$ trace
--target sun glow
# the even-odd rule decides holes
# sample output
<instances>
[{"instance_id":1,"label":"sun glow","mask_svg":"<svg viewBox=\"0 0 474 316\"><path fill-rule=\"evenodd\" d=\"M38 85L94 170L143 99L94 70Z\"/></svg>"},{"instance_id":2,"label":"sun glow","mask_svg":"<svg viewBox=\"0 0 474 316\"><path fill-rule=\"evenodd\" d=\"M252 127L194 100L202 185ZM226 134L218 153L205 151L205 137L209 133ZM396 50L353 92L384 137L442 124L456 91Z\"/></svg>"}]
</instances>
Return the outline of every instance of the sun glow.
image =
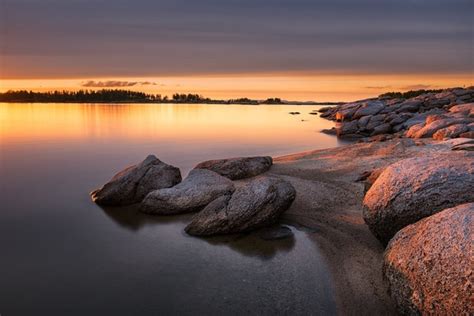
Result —
<instances>
[{"instance_id":1,"label":"sun glow","mask_svg":"<svg viewBox=\"0 0 474 316\"><path fill-rule=\"evenodd\" d=\"M408 75L386 74L388 75L364 74L333 75L325 74L286 74L254 74L170 77L81 78L77 79L8 79L0 80L0 92L23 89L37 91L62 90L97 89L109 88L114 89L126 89L170 96L174 93L195 93L215 99L227 99L245 97L256 99L263 99L271 97L279 97L287 100L308 101L348 101L376 96L387 91L402 91L422 89L437 89L458 86L470 86L474 84L473 76L470 74Z\"/></svg>"}]
</instances>

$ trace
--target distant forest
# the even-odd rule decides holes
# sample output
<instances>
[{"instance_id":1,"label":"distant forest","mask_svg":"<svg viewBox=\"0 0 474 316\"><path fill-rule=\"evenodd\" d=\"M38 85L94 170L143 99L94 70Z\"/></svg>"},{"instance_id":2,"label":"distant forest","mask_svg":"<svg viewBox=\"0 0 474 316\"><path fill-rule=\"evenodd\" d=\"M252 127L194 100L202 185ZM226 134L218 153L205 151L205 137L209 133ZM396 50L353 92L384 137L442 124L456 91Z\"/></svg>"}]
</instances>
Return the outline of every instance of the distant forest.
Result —
<instances>
[{"instance_id":1,"label":"distant forest","mask_svg":"<svg viewBox=\"0 0 474 316\"><path fill-rule=\"evenodd\" d=\"M36 92L23 90L17 91L8 91L4 93L0 93L0 102L42 103L52 102L57 103L198 103L221 104L283 104L284 102L279 98L272 98L262 101L245 98L226 100L215 100L196 94L183 94L175 93L170 99L166 96L163 97L159 94L149 94L134 91L117 89L104 89L99 91L90 90L68 91Z\"/></svg>"}]
</instances>

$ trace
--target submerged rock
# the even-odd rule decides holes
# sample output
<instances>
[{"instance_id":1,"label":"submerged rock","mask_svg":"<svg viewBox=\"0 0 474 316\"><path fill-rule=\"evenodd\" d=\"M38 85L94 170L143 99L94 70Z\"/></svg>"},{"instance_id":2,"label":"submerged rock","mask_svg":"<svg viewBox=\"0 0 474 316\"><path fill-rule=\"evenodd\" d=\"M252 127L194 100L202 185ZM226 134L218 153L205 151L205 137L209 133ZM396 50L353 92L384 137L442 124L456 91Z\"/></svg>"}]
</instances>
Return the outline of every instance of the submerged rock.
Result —
<instances>
[{"instance_id":1,"label":"submerged rock","mask_svg":"<svg viewBox=\"0 0 474 316\"><path fill-rule=\"evenodd\" d=\"M274 226L261 229L258 233L258 235L261 239L266 240L276 240L288 238L293 236L293 232L292 231L289 227L280 225L278 226Z\"/></svg>"},{"instance_id":2,"label":"submerged rock","mask_svg":"<svg viewBox=\"0 0 474 316\"><path fill-rule=\"evenodd\" d=\"M153 155L149 155L144 161L139 164L129 167L118 173L106 184L101 188L91 192L92 199L95 203L106 206L119 206L128 205L141 202L146 195L150 192L159 189L172 187L181 181L181 174L179 169L173 166L167 164L161 161Z\"/></svg>"},{"instance_id":3,"label":"submerged rock","mask_svg":"<svg viewBox=\"0 0 474 316\"><path fill-rule=\"evenodd\" d=\"M192 221L185 229L188 234L200 236L246 232L275 223L281 214L288 209L295 198L296 194L295 190L289 182L276 178L264 176L260 176L240 184L232 195L223 196L215 200L194 217Z\"/></svg>"},{"instance_id":4,"label":"submerged rock","mask_svg":"<svg viewBox=\"0 0 474 316\"><path fill-rule=\"evenodd\" d=\"M423 218L450 207L460 204L474 201L474 154L467 152L452 152L452 153L432 155L423 157L417 157L403 160L391 165L384 170L368 191L364 199L364 220L376 237L384 243L388 242L398 230Z\"/></svg>"},{"instance_id":5,"label":"submerged rock","mask_svg":"<svg viewBox=\"0 0 474 316\"><path fill-rule=\"evenodd\" d=\"M194 169L204 169L211 170L219 174L232 180L242 179L256 176L269 170L273 163L272 157L266 156L262 157L246 157L234 158L215 160L211 160L200 163Z\"/></svg>"},{"instance_id":6,"label":"submerged rock","mask_svg":"<svg viewBox=\"0 0 474 316\"><path fill-rule=\"evenodd\" d=\"M474 262L473 251L474 234L473 230L474 202L448 209L406 227L399 231L390 242L384 256L384 275L389 284L391 295L402 314L417 315L474 315L473 287L472 283Z\"/></svg>"},{"instance_id":7,"label":"submerged rock","mask_svg":"<svg viewBox=\"0 0 474 316\"><path fill-rule=\"evenodd\" d=\"M199 211L211 202L221 196L231 194L235 189L232 181L210 170L198 169L194 169L189 174L181 183L171 188L166 189L156 190L148 194L143 201L140 207L140 211L150 214L163 215L171 215Z\"/></svg>"}]
</instances>

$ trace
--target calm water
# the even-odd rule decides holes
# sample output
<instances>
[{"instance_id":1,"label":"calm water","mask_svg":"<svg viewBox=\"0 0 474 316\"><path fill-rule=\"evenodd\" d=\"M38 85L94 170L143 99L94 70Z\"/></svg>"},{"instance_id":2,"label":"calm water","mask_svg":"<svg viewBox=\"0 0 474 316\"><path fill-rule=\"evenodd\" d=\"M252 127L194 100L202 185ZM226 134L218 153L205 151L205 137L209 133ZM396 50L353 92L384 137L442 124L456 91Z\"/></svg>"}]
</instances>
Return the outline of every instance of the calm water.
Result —
<instances>
[{"instance_id":1,"label":"calm water","mask_svg":"<svg viewBox=\"0 0 474 316\"><path fill-rule=\"evenodd\" d=\"M148 153L155 153L161 160L180 167L184 175L198 162L212 158L264 154L275 156L310 149L338 146L337 139L317 132L321 129L331 127L332 123L308 114L316 106L158 105L0 104L0 314L4 316L30 314L64 315L77 314L191 314L334 314L335 310L330 277L316 245L307 237L310 233L293 229L295 238L281 241L263 241L252 235L202 239L189 237L182 231L190 217L152 217L139 214L133 209L103 210L90 201L88 193L125 166L141 161ZM302 115L288 115L289 111L299 111Z\"/></svg>"}]
</instances>

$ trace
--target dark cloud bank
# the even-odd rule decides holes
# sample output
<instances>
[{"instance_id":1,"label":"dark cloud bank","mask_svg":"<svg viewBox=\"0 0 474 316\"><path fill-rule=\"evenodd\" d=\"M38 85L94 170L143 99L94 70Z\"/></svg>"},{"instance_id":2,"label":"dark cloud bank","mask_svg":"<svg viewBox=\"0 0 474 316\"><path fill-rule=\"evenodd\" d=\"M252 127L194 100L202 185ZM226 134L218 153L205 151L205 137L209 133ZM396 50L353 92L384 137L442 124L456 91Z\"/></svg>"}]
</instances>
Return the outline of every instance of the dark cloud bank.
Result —
<instances>
[{"instance_id":1,"label":"dark cloud bank","mask_svg":"<svg viewBox=\"0 0 474 316\"><path fill-rule=\"evenodd\" d=\"M473 70L473 38L474 0L325 0L138 0L134 1L76 0L2 0L0 12L0 52L2 59L3 76L71 77L90 76L127 76L219 73L306 71L343 73L352 72L383 73L468 73Z\"/></svg>"}]
</instances>

